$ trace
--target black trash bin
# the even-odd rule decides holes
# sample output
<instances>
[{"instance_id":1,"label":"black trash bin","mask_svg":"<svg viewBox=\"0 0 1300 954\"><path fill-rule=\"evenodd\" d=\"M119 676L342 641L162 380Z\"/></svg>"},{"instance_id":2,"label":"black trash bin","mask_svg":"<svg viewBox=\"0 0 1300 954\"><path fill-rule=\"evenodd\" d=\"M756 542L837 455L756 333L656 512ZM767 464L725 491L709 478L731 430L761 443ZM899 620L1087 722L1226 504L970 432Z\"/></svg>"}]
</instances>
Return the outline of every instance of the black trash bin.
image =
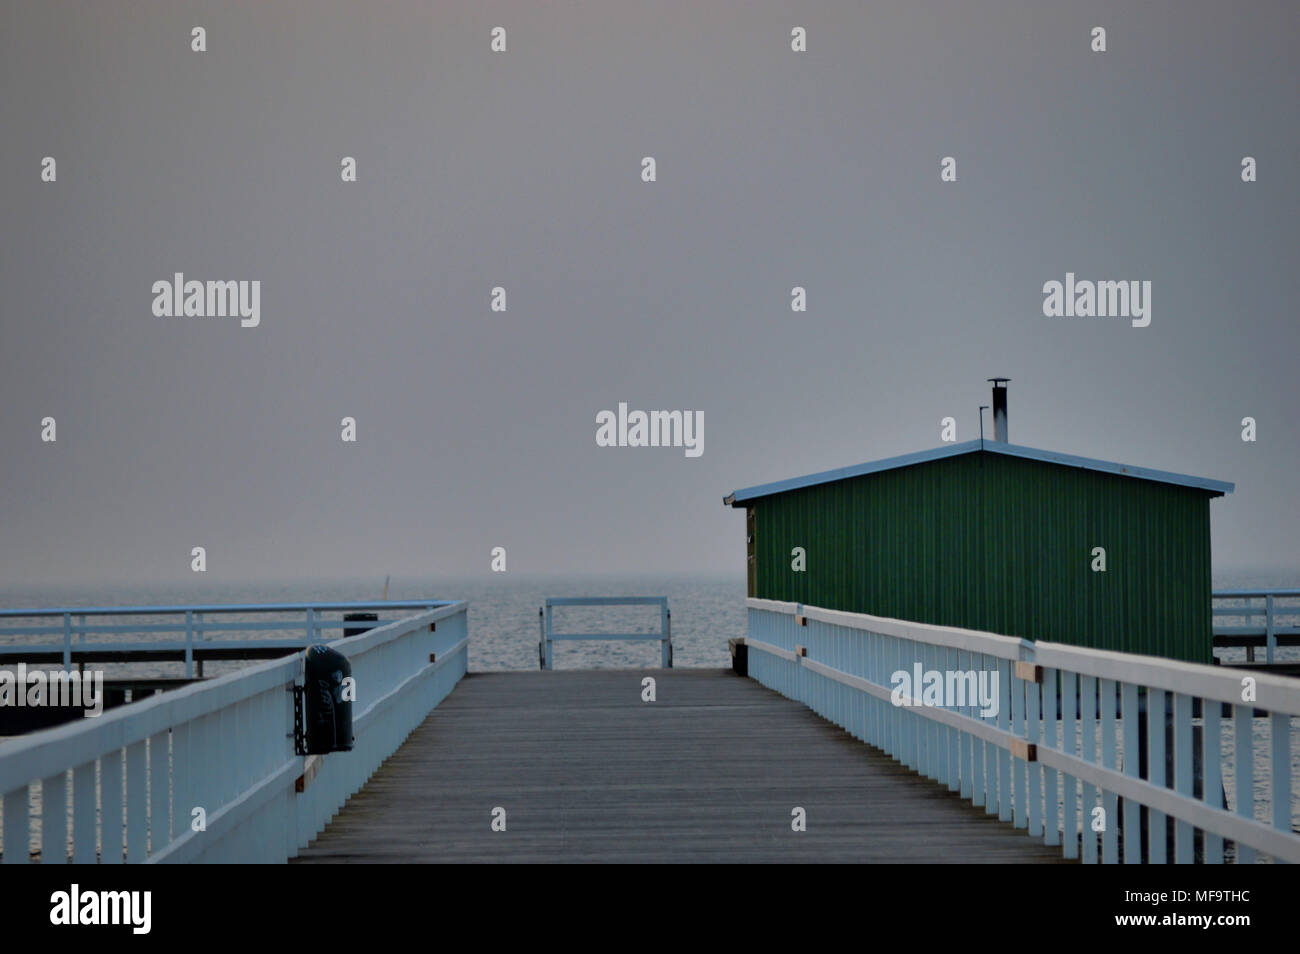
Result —
<instances>
[{"instance_id":1,"label":"black trash bin","mask_svg":"<svg viewBox=\"0 0 1300 954\"><path fill-rule=\"evenodd\" d=\"M311 754L323 754L339 751L350 751L353 747L352 714L353 704L352 697L351 668L349 660L336 650L317 644L307 650L305 668L305 697L304 729L306 753Z\"/></svg>"}]
</instances>

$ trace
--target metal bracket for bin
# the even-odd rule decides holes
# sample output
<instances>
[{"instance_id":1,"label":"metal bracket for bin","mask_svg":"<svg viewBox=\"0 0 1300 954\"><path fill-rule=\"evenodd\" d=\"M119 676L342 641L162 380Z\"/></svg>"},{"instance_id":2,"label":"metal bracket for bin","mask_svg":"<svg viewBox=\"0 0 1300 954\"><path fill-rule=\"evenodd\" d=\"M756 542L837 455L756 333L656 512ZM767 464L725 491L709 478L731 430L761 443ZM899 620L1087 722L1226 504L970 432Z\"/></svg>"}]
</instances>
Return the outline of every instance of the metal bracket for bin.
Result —
<instances>
[{"instance_id":1,"label":"metal bracket for bin","mask_svg":"<svg viewBox=\"0 0 1300 954\"><path fill-rule=\"evenodd\" d=\"M294 719L294 739L295 753L300 756L307 756L303 714L303 699L305 687L294 684L291 688L293 695Z\"/></svg>"}]
</instances>

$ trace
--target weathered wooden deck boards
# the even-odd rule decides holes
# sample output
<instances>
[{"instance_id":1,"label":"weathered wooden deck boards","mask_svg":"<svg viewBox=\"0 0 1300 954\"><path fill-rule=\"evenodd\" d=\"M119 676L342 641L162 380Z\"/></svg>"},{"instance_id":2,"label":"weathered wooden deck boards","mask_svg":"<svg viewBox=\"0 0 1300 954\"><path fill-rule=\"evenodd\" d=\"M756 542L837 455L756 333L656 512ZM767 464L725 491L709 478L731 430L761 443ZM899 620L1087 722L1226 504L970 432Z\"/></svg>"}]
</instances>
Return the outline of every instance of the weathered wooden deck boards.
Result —
<instances>
[{"instance_id":1,"label":"weathered wooden deck boards","mask_svg":"<svg viewBox=\"0 0 1300 954\"><path fill-rule=\"evenodd\" d=\"M674 861L1050 862L1059 860L1059 849L1050 849L861 743L800 705L726 670L602 671L470 674L300 855L300 862L432 862L529 861L665 862ZM641 678L656 677L658 702L641 702ZM507 831L490 830L491 812L498 805L507 811ZM807 809L807 831L791 831L791 808Z\"/></svg>"}]
</instances>

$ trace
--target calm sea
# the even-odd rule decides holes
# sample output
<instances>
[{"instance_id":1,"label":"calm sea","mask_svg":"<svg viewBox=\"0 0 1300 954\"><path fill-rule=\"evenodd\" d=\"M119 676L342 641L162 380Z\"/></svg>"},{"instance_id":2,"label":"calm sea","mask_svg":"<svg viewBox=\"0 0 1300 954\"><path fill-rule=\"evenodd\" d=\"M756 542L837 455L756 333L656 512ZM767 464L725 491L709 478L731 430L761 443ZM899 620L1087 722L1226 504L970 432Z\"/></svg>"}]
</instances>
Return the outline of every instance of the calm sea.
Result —
<instances>
[{"instance_id":1,"label":"calm sea","mask_svg":"<svg viewBox=\"0 0 1300 954\"><path fill-rule=\"evenodd\" d=\"M514 576L474 581L390 580L389 599L460 599L469 601L470 668L475 671L537 669L538 611L546 597L640 595L669 597L675 665L682 667L723 667L729 665L728 639L745 635L745 579L674 576L605 577L558 581L520 579ZM0 608L79 606L287 603L378 600L383 592L383 579L339 582L175 583L143 585L0 587ZM658 642L579 641L555 645L555 668L653 667L659 664ZM556 608L555 629L570 632L657 632L660 621L654 607ZM1214 589L1300 588L1300 570L1214 574ZM181 663L165 663L120 671L111 666L108 675L182 675ZM1244 658L1244 650L1219 652L1224 662ZM209 664L208 675L239 667L236 662L222 666ZM1279 650L1279 658L1300 658L1300 650Z\"/></svg>"}]
</instances>

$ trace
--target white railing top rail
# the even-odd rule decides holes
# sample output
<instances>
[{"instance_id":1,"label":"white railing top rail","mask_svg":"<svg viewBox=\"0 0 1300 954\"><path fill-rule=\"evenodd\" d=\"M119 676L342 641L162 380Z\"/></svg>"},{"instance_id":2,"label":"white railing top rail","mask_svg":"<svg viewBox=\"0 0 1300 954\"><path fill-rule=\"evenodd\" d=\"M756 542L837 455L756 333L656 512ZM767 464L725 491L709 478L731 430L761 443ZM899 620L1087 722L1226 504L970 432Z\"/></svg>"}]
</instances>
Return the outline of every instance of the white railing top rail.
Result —
<instances>
[{"instance_id":1,"label":"white railing top rail","mask_svg":"<svg viewBox=\"0 0 1300 954\"><path fill-rule=\"evenodd\" d=\"M648 605L667 606L667 596L622 596L618 597L545 597L545 605L552 606L623 606Z\"/></svg>"},{"instance_id":2,"label":"white railing top rail","mask_svg":"<svg viewBox=\"0 0 1300 954\"><path fill-rule=\"evenodd\" d=\"M321 611L349 611L353 610L433 608L452 605L453 601L437 600L382 600L370 602L326 602L247 604L132 605L114 606L0 609L0 618L76 615L135 615L180 614L187 612L220 613L301 612L311 609Z\"/></svg>"},{"instance_id":3,"label":"white railing top rail","mask_svg":"<svg viewBox=\"0 0 1300 954\"><path fill-rule=\"evenodd\" d=\"M1300 716L1300 681L1285 676L1150 656L1022 639L984 632L948 627L753 598L746 600L746 607L810 619L830 624L1013 660L1068 670L1083 675L1146 685L1151 687L1234 704L1242 703L1243 677L1255 680L1255 707L1273 712Z\"/></svg>"},{"instance_id":4,"label":"white railing top rail","mask_svg":"<svg viewBox=\"0 0 1300 954\"><path fill-rule=\"evenodd\" d=\"M1039 641L1035 646L1035 662L1041 665L1070 671L1087 676L1143 685L1148 687L1231 704L1242 704L1243 679L1254 680L1255 696L1251 703L1256 708L1300 717L1300 680L1265 672L1187 662L1160 657L1095 649Z\"/></svg>"},{"instance_id":5,"label":"white railing top rail","mask_svg":"<svg viewBox=\"0 0 1300 954\"><path fill-rule=\"evenodd\" d=\"M892 636L1018 661L1032 661L1033 643L1025 639L963 628L926 624L866 614L834 610L788 602L750 598L745 602L748 608L799 616L833 625L865 630L875 633Z\"/></svg>"}]
</instances>

